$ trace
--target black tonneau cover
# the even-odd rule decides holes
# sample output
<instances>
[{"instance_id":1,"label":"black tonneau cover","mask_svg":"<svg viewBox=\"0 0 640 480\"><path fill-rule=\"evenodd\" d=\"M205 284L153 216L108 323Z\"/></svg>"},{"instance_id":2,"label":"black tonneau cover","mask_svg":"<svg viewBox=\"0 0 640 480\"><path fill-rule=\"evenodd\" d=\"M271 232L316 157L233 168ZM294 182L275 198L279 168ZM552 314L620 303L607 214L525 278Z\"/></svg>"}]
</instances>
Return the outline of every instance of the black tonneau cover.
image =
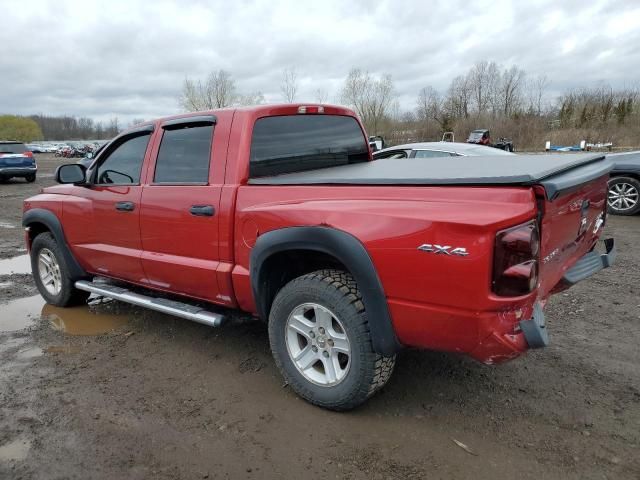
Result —
<instances>
[{"instance_id":1,"label":"black tonneau cover","mask_svg":"<svg viewBox=\"0 0 640 480\"><path fill-rule=\"evenodd\" d=\"M564 154L546 154L470 157L446 157L427 159L410 158L406 159L384 159L361 163L280 175L250 179L249 183L255 185L301 185L324 184L375 185L466 185L477 186L498 185L502 186L539 184L545 188L548 198L553 199L563 191L568 190L607 174L614 166L601 154Z\"/></svg>"}]
</instances>

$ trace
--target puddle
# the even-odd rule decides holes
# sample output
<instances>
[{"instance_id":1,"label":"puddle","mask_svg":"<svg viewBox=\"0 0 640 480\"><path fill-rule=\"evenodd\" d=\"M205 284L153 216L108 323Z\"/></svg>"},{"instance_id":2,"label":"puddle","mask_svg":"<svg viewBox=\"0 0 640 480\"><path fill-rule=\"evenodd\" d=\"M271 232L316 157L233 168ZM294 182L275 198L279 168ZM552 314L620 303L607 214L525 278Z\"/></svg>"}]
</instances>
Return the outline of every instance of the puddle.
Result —
<instances>
[{"instance_id":1,"label":"puddle","mask_svg":"<svg viewBox=\"0 0 640 480\"><path fill-rule=\"evenodd\" d=\"M31 273L31 269L30 256L28 254L15 257L0 260L0 275L19 274L26 274Z\"/></svg>"},{"instance_id":2,"label":"puddle","mask_svg":"<svg viewBox=\"0 0 640 480\"><path fill-rule=\"evenodd\" d=\"M31 443L29 440L23 439L22 440L18 439L8 443L0 447L0 461L21 461L26 459L29 451L31 447Z\"/></svg>"},{"instance_id":3,"label":"puddle","mask_svg":"<svg viewBox=\"0 0 640 480\"><path fill-rule=\"evenodd\" d=\"M33 324L34 320L40 317L41 312L45 303L42 297L39 294L34 296L14 300L4 305L0 305L0 331L14 331L23 329Z\"/></svg>"},{"instance_id":4,"label":"puddle","mask_svg":"<svg viewBox=\"0 0 640 480\"><path fill-rule=\"evenodd\" d=\"M105 333L125 325L128 321L127 316L110 313L96 312L91 310L86 306L66 308L61 308L46 304L42 309L42 317L47 319L52 328L59 330L71 335L95 335Z\"/></svg>"},{"instance_id":5,"label":"puddle","mask_svg":"<svg viewBox=\"0 0 640 480\"><path fill-rule=\"evenodd\" d=\"M94 307L82 306L67 308L56 307L45 303L40 295L14 300L4 305L0 305L0 331L8 332L20 330L28 327L41 318L46 320L53 329L58 330L70 335L96 335L105 333L125 325L128 321L128 315L103 312Z\"/></svg>"}]
</instances>

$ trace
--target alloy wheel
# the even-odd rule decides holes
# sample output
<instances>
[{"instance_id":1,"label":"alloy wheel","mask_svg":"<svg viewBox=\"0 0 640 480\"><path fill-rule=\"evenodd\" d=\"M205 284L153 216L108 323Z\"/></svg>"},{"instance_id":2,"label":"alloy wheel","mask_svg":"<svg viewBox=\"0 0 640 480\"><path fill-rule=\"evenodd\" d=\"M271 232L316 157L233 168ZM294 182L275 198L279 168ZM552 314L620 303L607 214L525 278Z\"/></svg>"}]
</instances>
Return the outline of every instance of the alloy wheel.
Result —
<instances>
[{"instance_id":1,"label":"alloy wheel","mask_svg":"<svg viewBox=\"0 0 640 480\"><path fill-rule=\"evenodd\" d=\"M287 350L292 361L299 372L309 381L319 386L333 386L339 384L347 375L351 362L351 351L349 339L341 322L331 311L321 305L313 303L306 303L295 307L287 319L285 330Z\"/></svg>"},{"instance_id":2,"label":"alloy wheel","mask_svg":"<svg viewBox=\"0 0 640 480\"><path fill-rule=\"evenodd\" d=\"M638 204L639 198L639 194L638 190L634 185L624 182L611 184L609 188L608 203L611 208L615 210L622 211L631 210Z\"/></svg>"},{"instance_id":3,"label":"alloy wheel","mask_svg":"<svg viewBox=\"0 0 640 480\"><path fill-rule=\"evenodd\" d=\"M38 257L38 269L39 277L45 289L52 295L56 296L60 293L62 286L62 280L60 267L56 258L52 251L46 248L40 250Z\"/></svg>"}]
</instances>

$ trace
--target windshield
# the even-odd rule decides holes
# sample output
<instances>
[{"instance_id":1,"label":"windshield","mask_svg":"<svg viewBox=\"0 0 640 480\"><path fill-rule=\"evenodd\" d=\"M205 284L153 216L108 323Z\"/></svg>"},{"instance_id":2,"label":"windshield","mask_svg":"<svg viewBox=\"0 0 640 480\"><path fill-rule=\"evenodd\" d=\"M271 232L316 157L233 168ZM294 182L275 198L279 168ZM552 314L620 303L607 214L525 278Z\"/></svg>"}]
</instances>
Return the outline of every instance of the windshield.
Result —
<instances>
[{"instance_id":1,"label":"windshield","mask_svg":"<svg viewBox=\"0 0 640 480\"><path fill-rule=\"evenodd\" d=\"M471 141L477 141L482 139L484 132L485 131L472 131L469 135L468 140Z\"/></svg>"},{"instance_id":2,"label":"windshield","mask_svg":"<svg viewBox=\"0 0 640 480\"><path fill-rule=\"evenodd\" d=\"M25 152L26 148L24 144L20 143L0 143L0 153L9 153L20 154Z\"/></svg>"}]
</instances>

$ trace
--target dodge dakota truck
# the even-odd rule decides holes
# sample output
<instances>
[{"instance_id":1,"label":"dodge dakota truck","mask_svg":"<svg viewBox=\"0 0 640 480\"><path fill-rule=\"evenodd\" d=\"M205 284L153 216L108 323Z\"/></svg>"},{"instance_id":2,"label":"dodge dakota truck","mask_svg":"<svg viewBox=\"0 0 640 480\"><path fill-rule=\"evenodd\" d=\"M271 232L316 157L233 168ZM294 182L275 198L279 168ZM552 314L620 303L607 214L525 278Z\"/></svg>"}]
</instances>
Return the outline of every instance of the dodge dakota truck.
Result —
<instances>
[{"instance_id":1,"label":"dodge dakota truck","mask_svg":"<svg viewBox=\"0 0 640 480\"><path fill-rule=\"evenodd\" d=\"M76 164L60 165L55 174L58 184L25 201L23 219L35 282L46 302L62 307L85 301L93 293L218 327L233 308L248 312L268 322L269 341L278 369L295 392L313 404L343 411L361 404L389 380L400 348L412 347L462 353L487 364L497 364L549 343L543 309L550 296L611 265L615 254L613 238L599 242L606 219L607 180L611 165L602 156L594 154L466 157L372 161L368 137L353 111L339 106L295 104L226 109L175 116L141 124L115 137L87 167Z\"/></svg>"}]
</instances>

